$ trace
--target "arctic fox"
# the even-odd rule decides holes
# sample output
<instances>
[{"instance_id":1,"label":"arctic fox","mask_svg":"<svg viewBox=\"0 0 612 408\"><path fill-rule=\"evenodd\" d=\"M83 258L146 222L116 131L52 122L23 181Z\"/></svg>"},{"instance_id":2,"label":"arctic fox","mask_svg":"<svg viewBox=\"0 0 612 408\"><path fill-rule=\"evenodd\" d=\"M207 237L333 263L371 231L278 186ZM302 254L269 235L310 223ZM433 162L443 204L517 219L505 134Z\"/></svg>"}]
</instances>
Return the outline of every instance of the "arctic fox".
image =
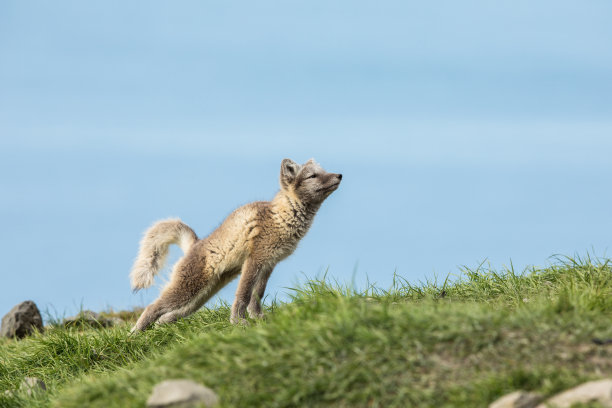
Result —
<instances>
[{"instance_id":1,"label":"arctic fox","mask_svg":"<svg viewBox=\"0 0 612 408\"><path fill-rule=\"evenodd\" d=\"M247 311L251 318L263 318L261 303L269 276L277 263L293 253L299 241L307 232L317 211L323 202L340 184L342 174L328 173L312 159L301 166L288 158L281 162L280 190L270 202L255 202L242 206L229 215L218 228L205 238L199 239L191 228L178 219L170 219L157 222L146 231L140 245L140 250L130 275L133 291L151 286L154 277L164 265L170 244L179 244L185 255L174 265L170 280L156 300L144 310L132 331L142 331L155 322L165 323L190 314L197 310L219 290L239 274L241 275L231 312L231 323L244 323Z\"/></svg>"}]
</instances>

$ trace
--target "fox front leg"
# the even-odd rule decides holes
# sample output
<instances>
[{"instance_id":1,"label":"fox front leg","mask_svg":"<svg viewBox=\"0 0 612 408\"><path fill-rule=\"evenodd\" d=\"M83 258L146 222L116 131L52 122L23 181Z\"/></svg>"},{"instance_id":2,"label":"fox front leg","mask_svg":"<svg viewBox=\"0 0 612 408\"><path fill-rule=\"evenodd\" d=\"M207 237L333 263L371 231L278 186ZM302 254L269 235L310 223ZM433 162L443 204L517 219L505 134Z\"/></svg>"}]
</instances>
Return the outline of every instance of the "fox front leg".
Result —
<instances>
[{"instance_id":1,"label":"fox front leg","mask_svg":"<svg viewBox=\"0 0 612 408\"><path fill-rule=\"evenodd\" d=\"M232 306L230 322L233 324L246 324L246 317L247 307L251 302L253 293L259 277L262 274L269 275L268 268L263 263L257 262L251 258L248 258L245 262L242 268L241 276L236 293L234 302Z\"/></svg>"},{"instance_id":2,"label":"fox front leg","mask_svg":"<svg viewBox=\"0 0 612 408\"><path fill-rule=\"evenodd\" d=\"M261 302L263 298L268 280L272 272L273 267L260 270L259 274L255 283L253 291L247 309L250 318L255 319L260 319L264 317Z\"/></svg>"}]
</instances>

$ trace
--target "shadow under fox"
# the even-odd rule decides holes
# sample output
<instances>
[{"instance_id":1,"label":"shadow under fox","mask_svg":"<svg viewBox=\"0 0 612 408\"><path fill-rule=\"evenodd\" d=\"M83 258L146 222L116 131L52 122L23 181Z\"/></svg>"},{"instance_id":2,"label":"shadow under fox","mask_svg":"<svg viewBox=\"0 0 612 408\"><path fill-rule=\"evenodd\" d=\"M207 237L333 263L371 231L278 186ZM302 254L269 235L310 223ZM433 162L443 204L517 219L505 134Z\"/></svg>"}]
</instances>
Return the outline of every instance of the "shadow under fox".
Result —
<instances>
[{"instance_id":1,"label":"shadow under fox","mask_svg":"<svg viewBox=\"0 0 612 408\"><path fill-rule=\"evenodd\" d=\"M140 245L140 251L130 274L133 290L137 290L151 286L154 277L164 265L170 244L178 244L185 254L174 266L170 280L156 300L144 310L132 331L143 330L155 322L163 323L170 322L194 312L237 275L241 275L231 312L231 323L244 322L247 313L252 318L259 318L263 316L261 303L268 279L275 265L293 252L299 241L307 232L317 211L325 199L338 188L343 175L327 172L312 159L301 166L289 159L284 159L281 164L280 183L281 189L271 201L250 203L237 209L228 216L219 227L207 237L199 240L194 231L178 219L163 220L156 223L146 231Z\"/></svg>"}]
</instances>

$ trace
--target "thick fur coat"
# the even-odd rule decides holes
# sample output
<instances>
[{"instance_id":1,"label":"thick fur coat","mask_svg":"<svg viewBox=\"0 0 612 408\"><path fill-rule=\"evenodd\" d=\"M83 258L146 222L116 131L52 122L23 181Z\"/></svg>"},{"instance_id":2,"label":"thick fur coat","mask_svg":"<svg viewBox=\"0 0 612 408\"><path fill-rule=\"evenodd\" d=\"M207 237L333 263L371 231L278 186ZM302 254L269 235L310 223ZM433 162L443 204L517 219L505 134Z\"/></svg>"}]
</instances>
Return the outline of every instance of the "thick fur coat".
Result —
<instances>
[{"instance_id":1,"label":"thick fur coat","mask_svg":"<svg viewBox=\"0 0 612 408\"><path fill-rule=\"evenodd\" d=\"M247 314L252 318L261 318L263 314L261 303L269 276L277 263L293 253L299 241L308 231L316 213L325 199L338 188L343 175L327 172L312 159L301 165L285 158L281 164L280 184L282 188L270 202L255 202L242 206L229 215L218 228L205 238L199 239L191 228L177 219L159 221L146 231L140 245L140 250L131 273L132 289L137 290L148 287L153 283L154 277L164 265L170 244L178 244L184 252L184 256L174 265L170 280L156 300L145 309L132 330L136 331L143 330L155 322L165 323L190 314L198 309L232 279L241 275L231 313L231 323L243 323Z\"/></svg>"}]
</instances>

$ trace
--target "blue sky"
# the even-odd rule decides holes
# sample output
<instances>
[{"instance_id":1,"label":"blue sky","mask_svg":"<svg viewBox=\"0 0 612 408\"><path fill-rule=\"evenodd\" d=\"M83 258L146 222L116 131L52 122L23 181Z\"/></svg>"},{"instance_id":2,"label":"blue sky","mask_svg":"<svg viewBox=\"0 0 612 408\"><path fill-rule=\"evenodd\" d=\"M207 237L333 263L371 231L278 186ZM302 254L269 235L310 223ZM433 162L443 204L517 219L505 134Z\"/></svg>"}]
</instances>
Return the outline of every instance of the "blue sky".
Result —
<instances>
[{"instance_id":1,"label":"blue sky","mask_svg":"<svg viewBox=\"0 0 612 408\"><path fill-rule=\"evenodd\" d=\"M612 5L606 1L478 1L457 2L355 1L263 2L37 2L5 1L0 4L0 250L0 315L22 300L31 299L55 314L70 314L82 307L98 310L148 304L158 293L158 286L136 296L130 293L128 275L142 231L155 220L178 215L201 236L210 233L237 205L270 198L277 192L280 161L286 156L302 162L314 156L327 170L344 173L342 187L327 200L295 254L276 268L268 292L282 298L296 282L330 269L327 275L362 287L368 280L388 287L394 271L413 282L458 272L458 265L475 266L486 258L497 268L512 261L517 269L531 264L546 265L551 255L594 252L604 256L610 245L612 194L610 188L612 141ZM231 303L235 282L219 294Z\"/></svg>"}]
</instances>

